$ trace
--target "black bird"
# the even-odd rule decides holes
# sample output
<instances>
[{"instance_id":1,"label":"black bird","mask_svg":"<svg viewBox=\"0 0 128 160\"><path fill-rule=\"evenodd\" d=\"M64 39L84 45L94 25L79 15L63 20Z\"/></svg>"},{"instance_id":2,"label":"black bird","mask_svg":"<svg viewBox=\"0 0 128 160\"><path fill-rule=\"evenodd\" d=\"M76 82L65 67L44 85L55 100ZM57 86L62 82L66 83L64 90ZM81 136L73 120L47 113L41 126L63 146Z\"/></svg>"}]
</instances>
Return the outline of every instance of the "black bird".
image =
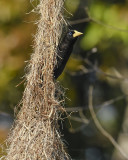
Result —
<instances>
[{"instance_id":1,"label":"black bird","mask_svg":"<svg viewBox=\"0 0 128 160\"><path fill-rule=\"evenodd\" d=\"M84 33L79 32L75 30L72 30L68 31L64 37L59 45L58 44L57 51L57 63L55 67L54 68L54 78L56 79L60 76L63 71L68 60L70 56L73 49L73 46L76 41L78 37L79 36L83 34Z\"/></svg>"}]
</instances>

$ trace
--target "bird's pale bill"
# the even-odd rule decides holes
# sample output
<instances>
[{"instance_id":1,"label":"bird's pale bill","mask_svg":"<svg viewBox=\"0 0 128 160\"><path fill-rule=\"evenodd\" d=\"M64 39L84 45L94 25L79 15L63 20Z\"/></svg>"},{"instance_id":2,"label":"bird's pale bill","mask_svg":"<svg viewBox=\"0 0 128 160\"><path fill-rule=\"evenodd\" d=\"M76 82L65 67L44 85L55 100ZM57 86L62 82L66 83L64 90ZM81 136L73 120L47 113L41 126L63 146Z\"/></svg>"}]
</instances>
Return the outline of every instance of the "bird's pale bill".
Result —
<instances>
[{"instance_id":1,"label":"bird's pale bill","mask_svg":"<svg viewBox=\"0 0 128 160\"><path fill-rule=\"evenodd\" d=\"M79 31L74 30L73 38L74 36L74 38L79 36L83 34L82 32L77 32Z\"/></svg>"}]
</instances>

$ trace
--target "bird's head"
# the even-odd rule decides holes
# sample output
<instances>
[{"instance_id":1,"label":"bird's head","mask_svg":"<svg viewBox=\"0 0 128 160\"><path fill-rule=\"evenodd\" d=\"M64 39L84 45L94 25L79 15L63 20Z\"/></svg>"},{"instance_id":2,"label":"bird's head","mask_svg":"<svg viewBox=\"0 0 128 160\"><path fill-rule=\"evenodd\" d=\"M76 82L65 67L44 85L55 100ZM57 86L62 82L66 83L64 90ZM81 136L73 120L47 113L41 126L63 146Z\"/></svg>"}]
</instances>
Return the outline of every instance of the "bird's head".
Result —
<instances>
[{"instance_id":1,"label":"bird's head","mask_svg":"<svg viewBox=\"0 0 128 160\"><path fill-rule=\"evenodd\" d=\"M69 40L78 39L76 38L84 33L79 32L75 30L70 30L69 32L68 30L67 37Z\"/></svg>"}]
</instances>

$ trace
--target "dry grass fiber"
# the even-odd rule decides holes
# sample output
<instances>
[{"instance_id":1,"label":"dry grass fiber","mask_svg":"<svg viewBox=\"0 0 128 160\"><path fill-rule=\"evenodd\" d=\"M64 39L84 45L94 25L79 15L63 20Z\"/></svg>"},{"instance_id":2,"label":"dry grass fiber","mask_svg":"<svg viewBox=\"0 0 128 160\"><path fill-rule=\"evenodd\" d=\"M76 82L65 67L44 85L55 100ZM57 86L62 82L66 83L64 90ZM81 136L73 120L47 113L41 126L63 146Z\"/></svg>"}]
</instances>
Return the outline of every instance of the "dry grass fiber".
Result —
<instances>
[{"instance_id":1,"label":"dry grass fiber","mask_svg":"<svg viewBox=\"0 0 128 160\"><path fill-rule=\"evenodd\" d=\"M40 4L37 7L37 11L39 12L40 18L38 25L37 33L35 36L34 53L32 54L30 62L28 66L29 71L26 77L26 87L23 96L22 101L21 108L18 114L13 128L8 140L9 147L7 150L7 156L4 158L7 160L66 160L70 159L64 148L64 144L61 137L58 127L59 114L61 111L60 103L57 99L55 95L55 84L53 80L53 67L56 61L56 48L58 44L59 39L62 32L62 28L64 23L62 12L63 0L40 0Z\"/></svg>"}]
</instances>

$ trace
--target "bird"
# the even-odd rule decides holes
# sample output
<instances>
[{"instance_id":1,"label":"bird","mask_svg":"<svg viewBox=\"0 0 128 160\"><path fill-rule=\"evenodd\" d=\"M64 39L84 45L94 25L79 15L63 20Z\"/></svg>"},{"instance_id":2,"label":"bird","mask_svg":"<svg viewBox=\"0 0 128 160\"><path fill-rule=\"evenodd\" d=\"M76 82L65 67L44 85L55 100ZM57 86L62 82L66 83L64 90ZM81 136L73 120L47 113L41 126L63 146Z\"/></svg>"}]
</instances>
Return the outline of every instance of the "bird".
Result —
<instances>
[{"instance_id":1,"label":"bird","mask_svg":"<svg viewBox=\"0 0 128 160\"><path fill-rule=\"evenodd\" d=\"M61 42L61 44L60 42L57 48L57 56L56 58L57 62L54 67L53 71L53 75L56 80L59 76L60 76L63 71L70 56L72 52L73 48L74 45L78 37L79 36L83 34L82 32L78 32L77 30L69 30L65 35Z\"/></svg>"}]
</instances>

